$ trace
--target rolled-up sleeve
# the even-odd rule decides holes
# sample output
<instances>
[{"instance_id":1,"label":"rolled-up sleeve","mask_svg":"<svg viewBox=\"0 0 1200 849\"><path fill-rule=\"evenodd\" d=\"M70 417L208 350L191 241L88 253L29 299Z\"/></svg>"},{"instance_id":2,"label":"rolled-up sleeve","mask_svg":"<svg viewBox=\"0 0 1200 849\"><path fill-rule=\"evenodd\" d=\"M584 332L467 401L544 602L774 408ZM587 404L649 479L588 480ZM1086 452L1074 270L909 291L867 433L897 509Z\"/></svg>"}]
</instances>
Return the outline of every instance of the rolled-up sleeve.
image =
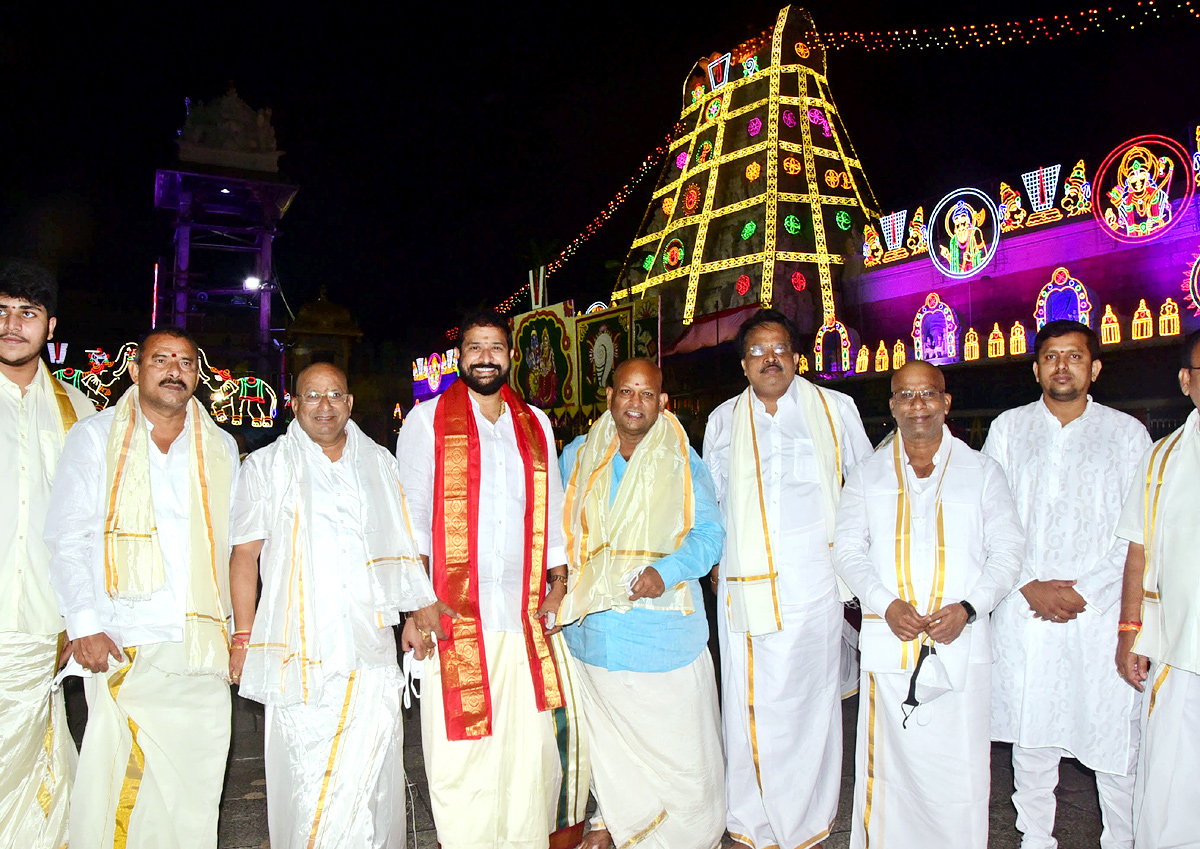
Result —
<instances>
[{"instance_id":1,"label":"rolled-up sleeve","mask_svg":"<svg viewBox=\"0 0 1200 849\"><path fill-rule=\"evenodd\" d=\"M52 508L47 514L44 537L50 552L49 575L70 640L99 633L103 630L100 615L96 607L96 583L94 571L97 556L96 547L101 544L104 515L104 445L96 428L76 425L67 436L59 461L50 499Z\"/></svg>"}]
</instances>

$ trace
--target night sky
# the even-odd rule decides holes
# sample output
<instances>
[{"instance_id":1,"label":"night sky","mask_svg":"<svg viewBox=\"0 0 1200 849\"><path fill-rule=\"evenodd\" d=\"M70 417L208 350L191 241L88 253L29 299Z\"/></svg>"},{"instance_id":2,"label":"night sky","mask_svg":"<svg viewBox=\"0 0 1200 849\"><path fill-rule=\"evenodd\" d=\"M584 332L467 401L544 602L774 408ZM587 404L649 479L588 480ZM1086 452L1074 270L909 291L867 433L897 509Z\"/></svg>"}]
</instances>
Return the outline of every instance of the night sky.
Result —
<instances>
[{"instance_id":1,"label":"night sky","mask_svg":"<svg viewBox=\"0 0 1200 849\"><path fill-rule=\"evenodd\" d=\"M617 192L678 119L683 78L699 56L728 49L774 22L777 2L713 4L558 4L520 10L496 5L479 14L447 3L416 10L404 3L356 13L331 3L317 17L292 4L207 6L203 14L80 15L68 7L0 19L0 110L5 128L0 170L0 253L37 257L58 271L65 302L81 291L105 292L134 330L148 326L152 263L171 254L169 216L153 209L154 168L172 164L186 97L207 101L222 93L230 80L252 108L272 107L283 172L301 188L275 245L278 278L293 308L313 298L323 283L372 336L424 352L464 308L500 301L524 281L532 243L566 245ZM944 51L830 52L829 77L835 100L884 212L934 202L947 191L965 183L991 189L1035 166L1087 159L1089 177L1106 152L1133 135L1161 132L1187 144L1190 126L1200 119L1200 88L1196 75L1200 21L1159 0L1163 21L1131 31L1114 22L1107 31L1032 45ZM851 1L810 5L818 29L833 31L957 26L1078 12L1085 1L873 5ZM657 171L585 249L550 281L551 301L574 296L579 307L608 293L626 251L648 202Z\"/></svg>"}]
</instances>

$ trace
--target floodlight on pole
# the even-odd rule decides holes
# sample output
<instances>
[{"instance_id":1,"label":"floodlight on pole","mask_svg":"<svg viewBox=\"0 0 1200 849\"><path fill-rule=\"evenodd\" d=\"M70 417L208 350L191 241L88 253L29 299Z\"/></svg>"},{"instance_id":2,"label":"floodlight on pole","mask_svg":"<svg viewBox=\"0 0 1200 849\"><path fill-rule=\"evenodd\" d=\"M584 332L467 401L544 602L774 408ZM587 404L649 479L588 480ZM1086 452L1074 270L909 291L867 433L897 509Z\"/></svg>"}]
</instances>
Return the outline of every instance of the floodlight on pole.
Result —
<instances>
[{"instance_id":1,"label":"floodlight on pole","mask_svg":"<svg viewBox=\"0 0 1200 849\"><path fill-rule=\"evenodd\" d=\"M247 276L243 282L244 289L251 291L256 291L260 289L262 285L262 280L256 276Z\"/></svg>"}]
</instances>

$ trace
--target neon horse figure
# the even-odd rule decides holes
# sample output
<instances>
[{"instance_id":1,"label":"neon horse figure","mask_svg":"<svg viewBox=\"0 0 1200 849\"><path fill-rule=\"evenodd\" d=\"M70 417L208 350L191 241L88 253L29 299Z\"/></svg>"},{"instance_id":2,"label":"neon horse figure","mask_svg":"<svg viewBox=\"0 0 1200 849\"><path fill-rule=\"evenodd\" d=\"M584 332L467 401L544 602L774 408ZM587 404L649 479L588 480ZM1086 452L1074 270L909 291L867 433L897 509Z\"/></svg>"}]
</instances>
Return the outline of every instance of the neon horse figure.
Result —
<instances>
[{"instance_id":1,"label":"neon horse figure","mask_svg":"<svg viewBox=\"0 0 1200 849\"><path fill-rule=\"evenodd\" d=\"M138 347L137 343L129 342L121 347L115 360L110 360L102 348L88 349L89 367L87 371L68 367L52 372L55 377L80 389L92 402L98 411L105 409L111 399L112 387L127 371L129 363L135 359Z\"/></svg>"}]
</instances>

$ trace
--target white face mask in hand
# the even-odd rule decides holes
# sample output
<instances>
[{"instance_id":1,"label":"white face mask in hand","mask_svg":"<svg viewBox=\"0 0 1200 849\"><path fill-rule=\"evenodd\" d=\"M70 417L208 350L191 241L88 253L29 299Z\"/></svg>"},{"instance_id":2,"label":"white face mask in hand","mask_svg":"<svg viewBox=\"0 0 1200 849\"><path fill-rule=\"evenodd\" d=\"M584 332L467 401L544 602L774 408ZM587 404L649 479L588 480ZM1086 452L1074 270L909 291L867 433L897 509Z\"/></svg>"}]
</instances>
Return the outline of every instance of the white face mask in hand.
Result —
<instances>
[{"instance_id":1,"label":"white face mask in hand","mask_svg":"<svg viewBox=\"0 0 1200 849\"><path fill-rule=\"evenodd\" d=\"M932 644L922 645L916 668L911 676L908 696L902 706L905 716L904 725L919 706L929 703L953 689L946 669Z\"/></svg>"}]
</instances>

